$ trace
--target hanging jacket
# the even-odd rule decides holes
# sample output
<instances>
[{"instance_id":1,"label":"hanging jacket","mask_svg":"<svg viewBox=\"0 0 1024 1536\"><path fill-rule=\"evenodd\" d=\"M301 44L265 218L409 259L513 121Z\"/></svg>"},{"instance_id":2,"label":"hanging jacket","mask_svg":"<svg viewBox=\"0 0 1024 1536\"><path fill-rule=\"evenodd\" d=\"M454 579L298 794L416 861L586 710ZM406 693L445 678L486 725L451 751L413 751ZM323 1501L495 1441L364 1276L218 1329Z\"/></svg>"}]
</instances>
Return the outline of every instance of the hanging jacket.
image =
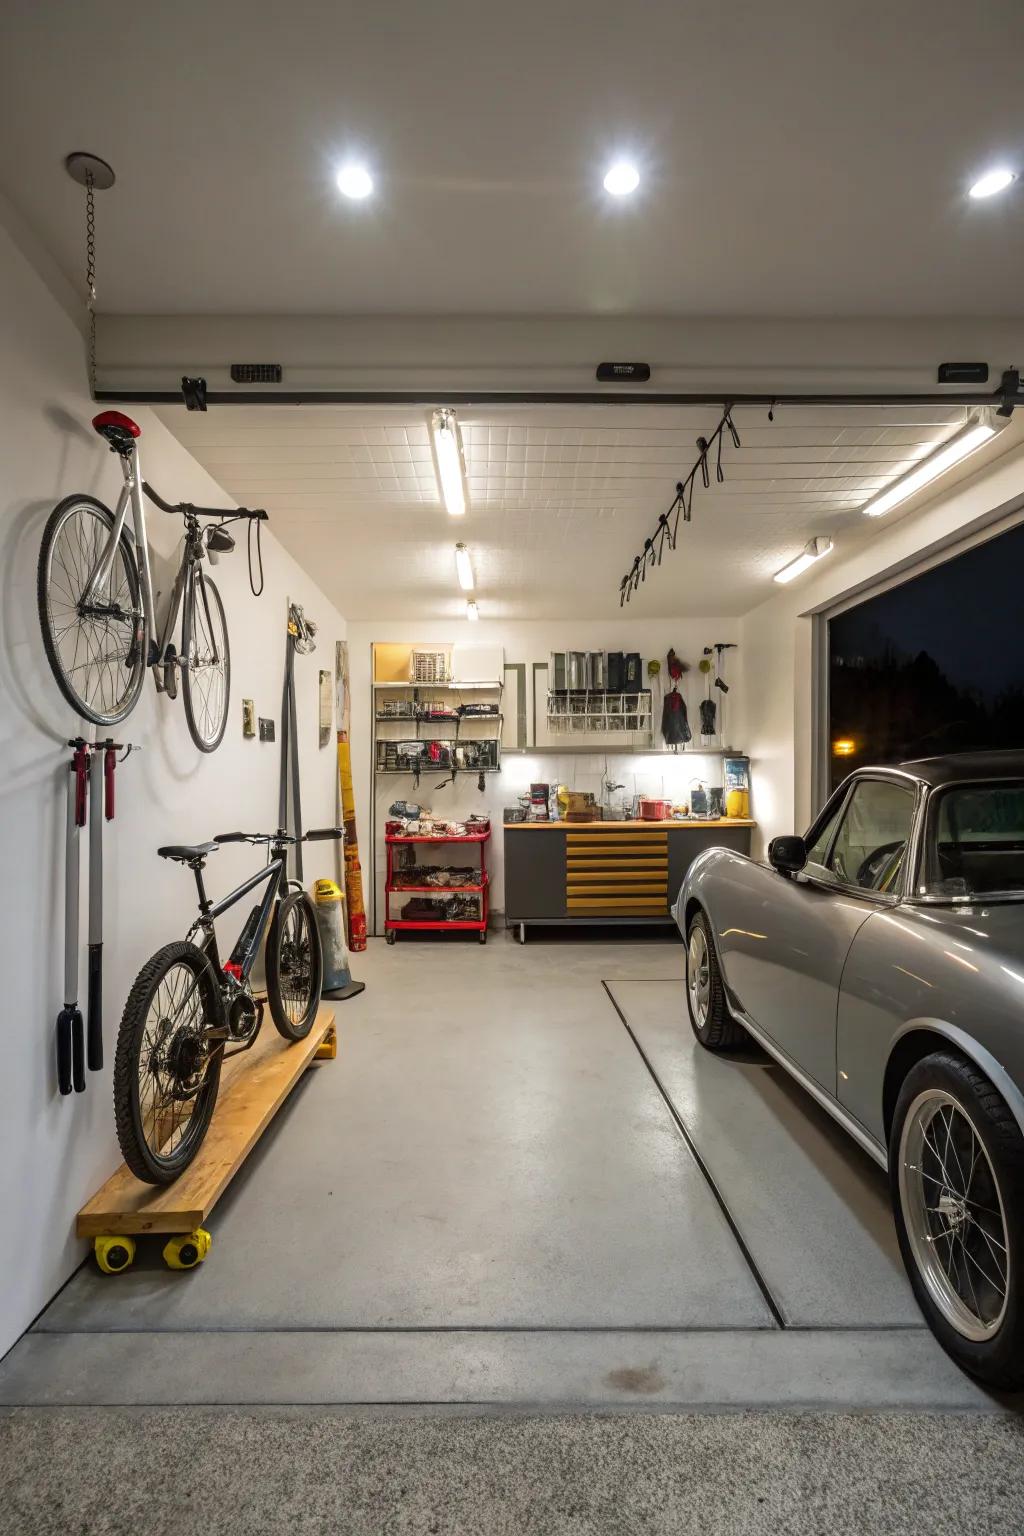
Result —
<instances>
[{"instance_id":1,"label":"hanging jacket","mask_svg":"<svg viewBox=\"0 0 1024 1536\"><path fill-rule=\"evenodd\" d=\"M671 746L686 745L692 738L692 732L688 722L686 703L677 690L673 689L665 694L662 715L662 734L665 744Z\"/></svg>"}]
</instances>

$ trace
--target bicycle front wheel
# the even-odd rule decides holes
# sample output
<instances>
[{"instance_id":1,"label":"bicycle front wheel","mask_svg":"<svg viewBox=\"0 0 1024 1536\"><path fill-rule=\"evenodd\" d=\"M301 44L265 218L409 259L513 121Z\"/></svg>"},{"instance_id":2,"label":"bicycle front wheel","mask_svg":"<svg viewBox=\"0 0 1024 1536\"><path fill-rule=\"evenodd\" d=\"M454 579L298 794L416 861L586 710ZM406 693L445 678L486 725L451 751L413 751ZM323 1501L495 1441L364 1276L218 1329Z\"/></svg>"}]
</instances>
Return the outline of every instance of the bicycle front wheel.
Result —
<instances>
[{"instance_id":1,"label":"bicycle front wheel","mask_svg":"<svg viewBox=\"0 0 1024 1536\"><path fill-rule=\"evenodd\" d=\"M278 904L267 940L266 971L268 1000L275 1025L284 1038L295 1041L305 1038L311 1029L319 1008L324 964L314 908L308 894L292 891Z\"/></svg>"},{"instance_id":2,"label":"bicycle front wheel","mask_svg":"<svg viewBox=\"0 0 1024 1536\"><path fill-rule=\"evenodd\" d=\"M212 752L219 746L226 728L230 695L230 658L228 633L223 605L216 586L197 565L194 579L189 585L183 618L182 691L187 724L194 743L202 752Z\"/></svg>"},{"instance_id":3,"label":"bicycle front wheel","mask_svg":"<svg viewBox=\"0 0 1024 1536\"><path fill-rule=\"evenodd\" d=\"M126 1165L140 1180L159 1185L171 1183L192 1161L206 1134L216 1101L223 1055L223 1038L211 1039L210 1030L224 1030L224 1008L211 963L196 945L181 940L164 946L139 973L129 995L119 1028L114 1071L115 1118L118 1139Z\"/></svg>"},{"instance_id":4,"label":"bicycle front wheel","mask_svg":"<svg viewBox=\"0 0 1024 1536\"><path fill-rule=\"evenodd\" d=\"M112 725L126 718L137 702L145 677L146 631L136 559L128 536L123 532L113 556L110 573L97 590L88 594L89 583L110 540L114 520L108 508L91 497L76 494L61 501L49 516L42 538L37 576L38 609L45 651L60 691L75 711L97 725Z\"/></svg>"}]
</instances>

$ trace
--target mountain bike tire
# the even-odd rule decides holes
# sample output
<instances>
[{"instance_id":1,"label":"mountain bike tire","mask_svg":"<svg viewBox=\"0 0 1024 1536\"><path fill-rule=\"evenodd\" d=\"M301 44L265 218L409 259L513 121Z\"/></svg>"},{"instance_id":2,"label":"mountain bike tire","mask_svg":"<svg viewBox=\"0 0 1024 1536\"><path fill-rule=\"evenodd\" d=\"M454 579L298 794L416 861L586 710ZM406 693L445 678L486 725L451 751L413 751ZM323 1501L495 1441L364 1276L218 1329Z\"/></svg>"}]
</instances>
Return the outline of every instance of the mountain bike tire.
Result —
<instances>
[{"instance_id":1,"label":"mountain bike tire","mask_svg":"<svg viewBox=\"0 0 1024 1536\"><path fill-rule=\"evenodd\" d=\"M100 622L71 616L71 610L88 573L84 568L88 550L99 555L99 529L112 530L115 519L108 508L91 496L76 494L63 499L52 511L43 530L37 572L37 603L44 648L53 676L66 702L80 715L99 726L111 726L127 718L138 701L145 678L148 643L148 623L145 616L133 637L126 625L116 631L115 644L124 647L123 662L91 662L90 649L112 635L109 622L103 631ZM118 585L135 612L141 612L141 589L135 553L127 531L122 531L117 553ZM68 548L78 543L81 563L78 567ZM61 633L58 615L61 606L69 616ZM78 681L71 675L77 670L85 673Z\"/></svg>"},{"instance_id":2,"label":"mountain bike tire","mask_svg":"<svg viewBox=\"0 0 1024 1536\"><path fill-rule=\"evenodd\" d=\"M212 580L197 569L185 596L182 635L181 677L184 708L189 732L196 747L207 754L216 750L223 738L227 723L230 700L230 648L225 612L218 590ZM214 677L214 669L207 669L203 658L210 654L211 625L222 657L219 687L216 692L204 691L208 680Z\"/></svg>"},{"instance_id":3,"label":"mountain bike tire","mask_svg":"<svg viewBox=\"0 0 1024 1536\"><path fill-rule=\"evenodd\" d=\"M215 1047L202 1074L187 1071L194 1063L200 1027L224 1027L223 1003L211 963L202 950L187 941L172 942L155 953L139 973L131 989L119 1027L114 1068L114 1099L117 1136L126 1165L141 1181L159 1186L173 1182L193 1160L208 1130L217 1098L223 1055L223 1045ZM147 1107L144 1087L152 1081L156 1090ZM174 997L185 1000L175 1016ZM190 1107L187 1120L178 1119L187 1103ZM199 1079L191 1098L184 1097L194 1088L193 1077ZM196 986L189 994L189 976Z\"/></svg>"}]
</instances>

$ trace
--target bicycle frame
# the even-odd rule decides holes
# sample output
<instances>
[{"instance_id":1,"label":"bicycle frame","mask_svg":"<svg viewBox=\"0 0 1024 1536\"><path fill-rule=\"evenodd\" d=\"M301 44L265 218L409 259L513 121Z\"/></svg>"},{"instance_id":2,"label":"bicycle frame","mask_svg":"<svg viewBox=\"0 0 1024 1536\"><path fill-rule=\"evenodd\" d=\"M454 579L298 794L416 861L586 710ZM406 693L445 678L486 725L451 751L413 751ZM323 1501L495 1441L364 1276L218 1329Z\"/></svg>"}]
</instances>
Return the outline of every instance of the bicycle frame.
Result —
<instances>
[{"instance_id":1,"label":"bicycle frame","mask_svg":"<svg viewBox=\"0 0 1024 1536\"><path fill-rule=\"evenodd\" d=\"M114 525L104 550L100 555L83 595L83 602L96 602L109 584L117 549L125 524L129 507L131 507L142 599L142 616L155 630L153 585L143 499L141 470L137 443L128 452L119 454L124 480L114 517ZM155 663L155 642L151 633L147 666Z\"/></svg>"},{"instance_id":2,"label":"bicycle frame","mask_svg":"<svg viewBox=\"0 0 1024 1536\"><path fill-rule=\"evenodd\" d=\"M206 893L201 867L194 868L201 915L188 931L187 938L191 942L201 930L205 936L201 946L213 965L219 980L224 972L215 930L215 920L263 882L268 882L258 909L258 917L251 934L246 935L244 927L240 939L245 936L245 944L239 959L233 963L238 965L237 980L243 983L248 979L260 951L276 903L284 894L287 887L286 852L272 848L268 863L218 902L211 903Z\"/></svg>"},{"instance_id":3,"label":"bicycle frame","mask_svg":"<svg viewBox=\"0 0 1024 1536\"><path fill-rule=\"evenodd\" d=\"M137 442L129 452L119 455L124 481L115 512L113 527L82 596L85 603L96 602L108 587L118 546L130 507L141 583L142 614L133 617L145 617L149 638L146 665L151 668L158 667L164 659L184 601L191 597L191 590L198 576L209 634L213 628L201 565L203 554L202 536L195 521L186 518L186 547L176 575L163 625L157 635L156 609L144 506L143 483ZM163 692L163 678L157 673L157 687ZM214 662L221 660L214 641Z\"/></svg>"}]
</instances>

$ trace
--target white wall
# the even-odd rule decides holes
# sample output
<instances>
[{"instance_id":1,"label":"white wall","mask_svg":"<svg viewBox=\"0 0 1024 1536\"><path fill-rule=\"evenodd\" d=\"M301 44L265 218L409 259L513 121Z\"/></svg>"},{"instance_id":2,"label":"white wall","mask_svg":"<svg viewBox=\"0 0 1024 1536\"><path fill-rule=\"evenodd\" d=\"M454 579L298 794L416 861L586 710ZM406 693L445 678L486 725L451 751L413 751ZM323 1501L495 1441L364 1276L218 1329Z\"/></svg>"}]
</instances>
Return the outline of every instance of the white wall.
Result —
<instances>
[{"instance_id":1,"label":"white wall","mask_svg":"<svg viewBox=\"0 0 1024 1536\"><path fill-rule=\"evenodd\" d=\"M90 1076L86 1093L61 1099L55 1088L53 1025L63 998L63 896L66 739L79 733L79 722L62 700L44 657L36 608L36 563L43 524L54 503L75 489L113 504L121 481L118 463L88 425L96 409L87 395L82 338L0 226L0 433L3 473L0 483L0 753L0 824L6 876L0 951L2 984L0 1104L4 1177L0 1186L0 1227L8 1241L0 1315L0 1353L11 1344L87 1250L72 1235L75 1211L120 1161L114 1134L110 1071L117 1023L131 980L156 947L182 934L193 916L194 889L188 872L155 857L158 843L205 840L218 831L277 824L278 747L241 738L241 699L248 696L280 725L287 598L297 599L320 626L318 650L296 662L304 810L307 826L337 820L336 752L317 745L317 671L334 668L335 644L346 630L341 615L271 535L264 538L266 589L258 601L250 595L243 542L215 571L229 619L232 647L232 702L227 734L218 752L204 757L190 743L181 705L156 696L151 680L123 733L145 748L118 771L116 820L106 828L105 1071ZM146 475L166 497L226 505L225 494L146 409L132 411L144 429L141 445ZM210 860L210 889L219 893L254 864L254 850L229 848ZM152 510L150 526L157 557L154 581L166 586L166 557L173 554L181 522ZM334 845L312 845L306 874L335 873ZM85 937L87 847L83 847L83 942Z\"/></svg>"},{"instance_id":2,"label":"white wall","mask_svg":"<svg viewBox=\"0 0 1024 1536\"><path fill-rule=\"evenodd\" d=\"M492 816L492 842L488 850L493 910L500 913L504 906L501 812L535 781L566 784L571 788L599 794L605 766L612 780L626 784L629 792L683 799L694 779L721 785L721 760L690 750L680 756L618 753L601 748L586 754L515 754L504 750L501 773L486 775L484 792L477 790L477 776L468 771L439 792L433 787L445 774L425 775L416 790L411 777L371 774L371 649L373 642L450 642L458 644L502 646L506 665L525 663L527 690L527 740L532 747L533 700L530 694L534 662L547 662L552 649L593 649L638 651L644 660L660 658L663 678L669 646L692 668L681 683L696 746L699 742L698 700L703 696L703 678L696 668L704 645L738 641L738 620L650 620L624 615L616 620L488 622L353 622L349 624L354 759L353 770L362 865L369 909L376 865L377 894L375 931L382 932L384 868L383 823L388 806L397 798L409 798L449 817L463 817L475 812ZM728 746L743 749L744 701L736 652L728 652L724 670L730 689L725 705ZM370 798L376 805L376 849L370 851ZM538 726L543 721L546 699L543 693L536 703ZM655 703L656 739L660 746L660 707Z\"/></svg>"},{"instance_id":3,"label":"white wall","mask_svg":"<svg viewBox=\"0 0 1024 1536\"><path fill-rule=\"evenodd\" d=\"M753 850L760 854L771 836L805 829L814 813L812 772L812 614L848 599L884 580L912 572L917 566L983 529L999 528L1019 519L1024 508L1024 449L1016 445L982 472L960 482L952 490L921 499L920 509L889 527L882 526L845 558L829 557L810 575L746 615L741 624L740 676L742 680L747 741L751 758L752 812L758 823Z\"/></svg>"}]
</instances>

